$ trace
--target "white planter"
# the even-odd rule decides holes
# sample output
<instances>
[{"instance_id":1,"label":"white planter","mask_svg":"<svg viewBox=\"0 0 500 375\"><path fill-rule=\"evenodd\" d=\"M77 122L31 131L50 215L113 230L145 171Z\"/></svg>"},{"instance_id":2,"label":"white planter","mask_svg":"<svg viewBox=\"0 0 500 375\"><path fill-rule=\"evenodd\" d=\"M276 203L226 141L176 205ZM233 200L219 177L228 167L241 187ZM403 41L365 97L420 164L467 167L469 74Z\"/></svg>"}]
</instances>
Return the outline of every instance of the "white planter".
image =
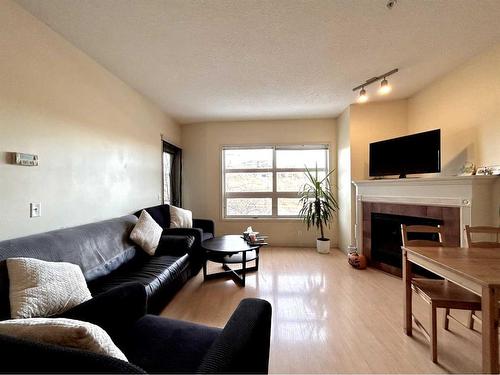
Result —
<instances>
[{"instance_id":1,"label":"white planter","mask_svg":"<svg viewBox=\"0 0 500 375\"><path fill-rule=\"evenodd\" d=\"M317 239L317 249L318 253L325 254L331 253L330 252L330 240L323 240Z\"/></svg>"}]
</instances>

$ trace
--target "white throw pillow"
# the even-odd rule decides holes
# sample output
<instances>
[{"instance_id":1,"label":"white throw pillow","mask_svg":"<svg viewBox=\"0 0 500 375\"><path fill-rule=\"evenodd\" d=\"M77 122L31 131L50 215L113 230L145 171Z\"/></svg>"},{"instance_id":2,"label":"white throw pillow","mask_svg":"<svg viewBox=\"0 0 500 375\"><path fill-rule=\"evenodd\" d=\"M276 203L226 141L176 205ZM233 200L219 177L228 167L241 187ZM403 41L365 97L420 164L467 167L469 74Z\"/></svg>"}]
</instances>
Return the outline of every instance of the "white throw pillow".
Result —
<instances>
[{"instance_id":1,"label":"white throw pillow","mask_svg":"<svg viewBox=\"0 0 500 375\"><path fill-rule=\"evenodd\" d=\"M24 318L45 317L60 314L92 298L83 274L79 266L74 264L63 262L49 262L31 258L8 258L7 263L9 282L9 293L11 313L11 318Z\"/></svg>"},{"instance_id":2,"label":"white throw pillow","mask_svg":"<svg viewBox=\"0 0 500 375\"><path fill-rule=\"evenodd\" d=\"M142 211L138 220L130 235L130 239L140 246L144 251L150 255L154 255L159 243L163 230L161 226L157 224L147 211L143 210Z\"/></svg>"},{"instance_id":3,"label":"white throw pillow","mask_svg":"<svg viewBox=\"0 0 500 375\"><path fill-rule=\"evenodd\" d=\"M106 355L127 361L127 359L120 349L115 345L110 337L101 327L87 322L62 318L30 318L28 319L19 319L0 321L0 334L6 335L37 342L51 344L79 349Z\"/></svg>"},{"instance_id":4,"label":"white throw pillow","mask_svg":"<svg viewBox=\"0 0 500 375\"><path fill-rule=\"evenodd\" d=\"M193 228L192 219L192 211L176 207L171 205L170 208L170 228Z\"/></svg>"}]
</instances>

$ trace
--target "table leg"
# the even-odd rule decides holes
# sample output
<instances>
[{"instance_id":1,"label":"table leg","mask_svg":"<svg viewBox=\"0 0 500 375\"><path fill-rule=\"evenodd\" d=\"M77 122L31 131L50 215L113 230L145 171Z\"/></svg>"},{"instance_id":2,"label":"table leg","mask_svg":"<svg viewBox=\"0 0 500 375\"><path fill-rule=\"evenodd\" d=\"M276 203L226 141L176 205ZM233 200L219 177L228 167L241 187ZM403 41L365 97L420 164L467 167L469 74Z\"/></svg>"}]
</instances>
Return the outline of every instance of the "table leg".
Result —
<instances>
[{"instance_id":1,"label":"table leg","mask_svg":"<svg viewBox=\"0 0 500 375\"><path fill-rule=\"evenodd\" d=\"M495 288L489 287L483 287L482 292L482 353L483 373L499 373L499 364L498 357L499 353L498 332L498 294Z\"/></svg>"},{"instance_id":2,"label":"table leg","mask_svg":"<svg viewBox=\"0 0 500 375\"><path fill-rule=\"evenodd\" d=\"M411 287L412 271L411 269L412 267L411 263L408 259L406 250L402 249L403 261L403 271L404 293L404 330L407 336L412 336L412 291Z\"/></svg>"},{"instance_id":3,"label":"table leg","mask_svg":"<svg viewBox=\"0 0 500 375\"><path fill-rule=\"evenodd\" d=\"M242 284L243 288L245 286L246 274L246 252L243 252L243 256L242 273Z\"/></svg>"}]
</instances>

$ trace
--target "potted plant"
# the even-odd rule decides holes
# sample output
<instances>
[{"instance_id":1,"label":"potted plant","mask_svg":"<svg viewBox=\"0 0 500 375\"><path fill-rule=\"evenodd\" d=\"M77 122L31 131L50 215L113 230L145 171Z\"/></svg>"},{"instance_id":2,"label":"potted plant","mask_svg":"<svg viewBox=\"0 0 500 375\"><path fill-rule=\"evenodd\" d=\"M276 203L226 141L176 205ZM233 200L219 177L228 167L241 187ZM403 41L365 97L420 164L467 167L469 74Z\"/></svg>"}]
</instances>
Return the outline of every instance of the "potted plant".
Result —
<instances>
[{"instance_id":1,"label":"potted plant","mask_svg":"<svg viewBox=\"0 0 500 375\"><path fill-rule=\"evenodd\" d=\"M306 176L308 181L304 185L299 193L301 207L299 215L306 224L308 231L313 225L320 233L321 237L317 239L316 244L318 253L330 253L330 239L325 238L324 231L325 226L329 228L335 214L338 210L338 204L331 190L329 178L334 171L330 171L323 179L318 178L318 168L315 169L314 174L306 167Z\"/></svg>"}]
</instances>

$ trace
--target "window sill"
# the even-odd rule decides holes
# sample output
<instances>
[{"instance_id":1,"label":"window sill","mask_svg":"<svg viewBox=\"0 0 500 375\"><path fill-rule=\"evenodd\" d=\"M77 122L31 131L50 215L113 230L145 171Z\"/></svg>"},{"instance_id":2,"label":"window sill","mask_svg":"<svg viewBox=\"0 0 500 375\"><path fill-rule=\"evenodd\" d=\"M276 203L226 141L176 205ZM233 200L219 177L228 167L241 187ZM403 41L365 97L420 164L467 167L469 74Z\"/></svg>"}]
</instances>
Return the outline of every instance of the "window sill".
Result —
<instances>
[{"instance_id":1,"label":"window sill","mask_svg":"<svg viewBox=\"0 0 500 375\"><path fill-rule=\"evenodd\" d=\"M232 222L230 221L239 222L245 221L258 222L268 222L272 221L281 222L299 222L303 220L301 218L285 217L280 218L278 217L271 217L267 218L259 217L255 218L251 217L246 217L238 218L234 217L228 218L226 217L221 219L221 221L226 222Z\"/></svg>"}]
</instances>

